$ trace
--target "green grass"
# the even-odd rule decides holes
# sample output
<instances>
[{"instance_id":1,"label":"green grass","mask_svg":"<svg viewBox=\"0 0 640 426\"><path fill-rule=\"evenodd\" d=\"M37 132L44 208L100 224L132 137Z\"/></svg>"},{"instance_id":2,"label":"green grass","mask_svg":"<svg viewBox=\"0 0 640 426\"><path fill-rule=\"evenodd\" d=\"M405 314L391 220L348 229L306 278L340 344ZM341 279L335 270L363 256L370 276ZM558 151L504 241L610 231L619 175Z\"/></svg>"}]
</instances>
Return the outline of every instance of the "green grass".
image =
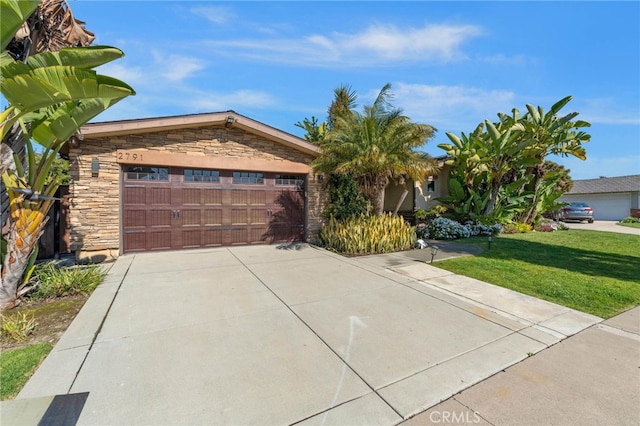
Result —
<instances>
[{"instance_id":1,"label":"green grass","mask_svg":"<svg viewBox=\"0 0 640 426\"><path fill-rule=\"evenodd\" d=\"M640 303L640 275L637 270L640 263L640 236L583 230L565 231L504 235L495 238L490 250L476 256L459 258L437 262L438 267L457 273L605 318L611 317ZM477 245L481 240L475 239L469 242ZM486 248L486 238L483 247Z\"/></svg>"},{"instance_id":2,"label":"green grass","mask_svg":"<svg viewBox=\"0 0 640 426\"><path fill-rule=\"evenodd\" d=\"M4 352L0 354L0 399L3 400L15 397L17 394L52 348L52 345L48 343L40 343Z\"/></svg>"},{"instance_id":3,"label":"green grass","mask_svg":"<svg viewBox=\"0 0 640 426\"><path fill-rule=\"evenodd\" d=\"M640 229L640 223L624 223L618 222L617 225L629 227Z\"/></svg>"}]
</instances>

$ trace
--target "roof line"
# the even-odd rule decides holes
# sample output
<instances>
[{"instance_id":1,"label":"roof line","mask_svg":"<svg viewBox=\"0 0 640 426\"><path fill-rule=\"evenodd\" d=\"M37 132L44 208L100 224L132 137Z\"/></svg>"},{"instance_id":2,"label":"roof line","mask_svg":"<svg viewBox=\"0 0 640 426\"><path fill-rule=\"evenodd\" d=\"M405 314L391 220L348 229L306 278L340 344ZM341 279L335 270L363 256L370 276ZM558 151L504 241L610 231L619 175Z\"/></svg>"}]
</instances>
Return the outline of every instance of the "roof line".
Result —
<instances>
[{"instance_id":1,"label":"roof line","mask_svg":"<svg viewBox=\"0 0 640 426\"><path fill-rule=\"evenodd\" d=\"M81 127L80 131L82 139L94 139L99 137L146 133L176 129L210 126L224 126L230 128L236 127L315 156L320 155L320 148L301 138L240 114L232 110L227 111L182 115L145 118L89 123Z\"/></svg>"}]
</instances>

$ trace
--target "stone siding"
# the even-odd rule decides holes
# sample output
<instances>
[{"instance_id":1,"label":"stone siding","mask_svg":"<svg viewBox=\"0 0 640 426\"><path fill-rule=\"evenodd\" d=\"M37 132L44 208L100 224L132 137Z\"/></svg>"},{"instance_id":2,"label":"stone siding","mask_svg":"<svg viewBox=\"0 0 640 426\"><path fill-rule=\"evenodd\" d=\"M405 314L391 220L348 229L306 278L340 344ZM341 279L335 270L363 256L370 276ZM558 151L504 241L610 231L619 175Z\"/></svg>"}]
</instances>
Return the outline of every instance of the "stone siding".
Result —
<instances>
[{"instance_id":1,"label":"stone siding","mask_svg":"<svg viewBox=\"0 0 640 426\"><path fill-rule=\"evenodd\" d=\"M116 149L131 150L135 149L200 156L229 157L274 160L286 160L309 165L315 157L295 149L239 129L226 129L222 127L202 127L193 129L183 129L141 134L86 139L70 146L71 174L70 197L71 249L77 253L100 253L100 258L116 257L120 252L121 180L120 165L116 160ZM308 176L307 195L308 204L307 240L316 234L321 227L325 196L314 174L310 172ZM91 165L94 158L98 159L100 167L97 177L92 175Z\"/></svg>"}]
</instances>

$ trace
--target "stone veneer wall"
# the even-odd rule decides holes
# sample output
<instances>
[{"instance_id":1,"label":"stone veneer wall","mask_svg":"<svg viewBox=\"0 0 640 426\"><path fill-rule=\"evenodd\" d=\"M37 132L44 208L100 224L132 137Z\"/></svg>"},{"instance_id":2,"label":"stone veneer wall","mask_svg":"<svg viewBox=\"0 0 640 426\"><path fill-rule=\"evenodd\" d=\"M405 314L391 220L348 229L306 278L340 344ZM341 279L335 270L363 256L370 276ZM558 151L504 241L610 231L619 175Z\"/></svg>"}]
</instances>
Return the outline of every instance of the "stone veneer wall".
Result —
<instances>
[{"instance_id":1,"label":"stone veneer wall","mask_svg":"<svg viewBox=\"0 0 640 426\"><path fill-rule=\"evenodd\" d=\"M99 260L118 257L120 242L120 177L120 166L116 161L116 149L137 149L202 156L257 158L271 160L287 160L306 164L310 164L314 157L291 148L239 129L229 129L214 127L192 128L141 134L86 139L70 147L71 173L70 198L71 248L82 259ZM307 196L308 215L307 240L313 239L322 225L321 213L324 209L325 199L321 186L314 174L308 174ZM99 160L100 168L98 176L92 176L91 165L93 157Z\"/></svg>"}]
</instances>

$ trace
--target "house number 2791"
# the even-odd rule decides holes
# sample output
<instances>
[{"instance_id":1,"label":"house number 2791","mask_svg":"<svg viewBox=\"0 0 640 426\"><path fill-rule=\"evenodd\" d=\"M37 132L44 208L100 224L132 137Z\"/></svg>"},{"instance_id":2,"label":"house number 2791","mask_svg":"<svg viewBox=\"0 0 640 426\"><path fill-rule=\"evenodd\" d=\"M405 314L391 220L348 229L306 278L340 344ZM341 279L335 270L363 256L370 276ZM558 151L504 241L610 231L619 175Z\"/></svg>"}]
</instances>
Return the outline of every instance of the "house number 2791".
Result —
<instances>
[{"instance_id":1,"label":"house number 2791","mask_svg":"<svg viewBox=\"0 0 640 426\"><path fill-rule=\"evenodd\" d=\"M131 153L126 152L126 153L119 152L118 155L118 160L123 160L130 161L128 160L137 161L142 161L143 159L143 154Z\"/></svg>"}]
</instances>

